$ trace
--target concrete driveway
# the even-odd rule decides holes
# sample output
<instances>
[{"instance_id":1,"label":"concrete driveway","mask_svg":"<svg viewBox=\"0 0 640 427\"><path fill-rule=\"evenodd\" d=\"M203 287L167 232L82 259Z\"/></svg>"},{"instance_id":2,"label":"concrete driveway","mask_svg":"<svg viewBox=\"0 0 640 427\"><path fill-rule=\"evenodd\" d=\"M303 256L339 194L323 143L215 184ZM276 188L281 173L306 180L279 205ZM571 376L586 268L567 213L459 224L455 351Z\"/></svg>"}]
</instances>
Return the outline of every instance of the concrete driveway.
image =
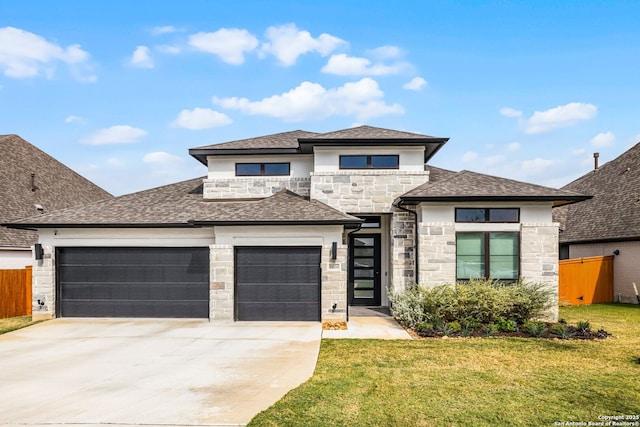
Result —
<instances>
[{"instance_id":1,"label":"concrete driveway","mask_svg":"<svg viewBox=\"0 0 640 427\"><path fill-rule=\"evenodd\" d=\"M321 323L241 322L220 325L199 320L57 319L0 336L0 425L54 425L58 424L91 425L103 424L132 425L243 425L259 412L267 408L312 375L317 359L321 334Z\"/></svg>"}]
</instances>

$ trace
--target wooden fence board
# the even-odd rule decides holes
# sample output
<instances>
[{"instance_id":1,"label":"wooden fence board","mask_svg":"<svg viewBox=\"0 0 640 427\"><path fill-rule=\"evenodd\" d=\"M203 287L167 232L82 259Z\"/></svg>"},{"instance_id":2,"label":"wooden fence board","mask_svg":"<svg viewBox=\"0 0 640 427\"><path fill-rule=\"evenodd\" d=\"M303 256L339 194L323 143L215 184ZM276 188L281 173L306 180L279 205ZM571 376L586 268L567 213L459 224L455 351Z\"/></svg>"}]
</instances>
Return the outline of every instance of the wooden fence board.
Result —
<instances>
[{"instance_id":1,"label":"wooden fence board","mask_svg":"<svg viewBox=\"0 0 640 427\"><path fill-rule=\"evenodd\" d=\"M614 298L613 281L613 256L600 256L598 257L591 257L562 260L559 263L559 296L560 304L567 305L581 305L599 303L613 302Z\"/></svg>"},{"instance_id":2,"label":"wooden fence board","mask_svg":"<svg viewBox=\"0 0 640 427\"><path fill-rule=\"evenodd\" d=\"M31 288L32 270L30 266L24 269L14 270L0 270L0 318L4 318L29 315L32 315L32 292Z\"/></svg>"}]
</instances>

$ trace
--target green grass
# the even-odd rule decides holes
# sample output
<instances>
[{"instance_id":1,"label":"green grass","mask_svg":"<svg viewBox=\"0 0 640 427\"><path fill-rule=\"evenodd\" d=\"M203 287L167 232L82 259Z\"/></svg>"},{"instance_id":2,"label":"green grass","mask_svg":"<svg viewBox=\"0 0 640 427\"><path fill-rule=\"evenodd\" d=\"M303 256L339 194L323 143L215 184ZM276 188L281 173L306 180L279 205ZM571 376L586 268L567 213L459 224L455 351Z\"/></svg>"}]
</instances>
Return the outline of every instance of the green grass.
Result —
<instances>
[{"instance_id":1,"label":"green grass","mask_svg":"<svg viewBox=\"0 0 640 427\"><path fill-rule=\"evenodd\" d=\"M600 415L640 415L640 365L636 361L640 356L640 308L636 306L611 304L560 308L560 316L571 323L587 319L594 329L604 328L615 336L602 341L571 341L513 338L463 338L408 341L358 340L322 340L317 368L312 378L253 419L249 426L542 426L553 426L555 422L588 421L597 422Z\"/></svg>"},{"instance_id":2,"label":"green grass","mask_svg":"<svg viewBox=\"0 0 640 427\"><path fill-rule=\"evenodd\" d=\"M14 317L10 318L0 319L0 334L3 334L9 332L29 326L40 322L33 322L31 316L21 316L19 317Z\"/></svg>"}]
</instances>

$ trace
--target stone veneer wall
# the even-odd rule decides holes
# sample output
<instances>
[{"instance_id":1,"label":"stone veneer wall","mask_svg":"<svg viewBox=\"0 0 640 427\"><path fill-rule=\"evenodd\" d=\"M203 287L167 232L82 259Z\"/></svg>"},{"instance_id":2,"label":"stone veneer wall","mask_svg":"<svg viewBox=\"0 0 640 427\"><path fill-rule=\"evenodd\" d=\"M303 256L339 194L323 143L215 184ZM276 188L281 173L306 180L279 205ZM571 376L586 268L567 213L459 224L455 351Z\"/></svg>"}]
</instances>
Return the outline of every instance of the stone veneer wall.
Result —
<instances>
[{"instance_id":1,"label":"stone veneer wall","mask_svg":"<svg viewBox=\"0 0 640 427\"><path fill-rule=\"evenodd\" d=\"M428 287L432 287L448 283L451 284L455 282L456 278L456 249L455 226L453 223L437 223L419 222L419 284Z\"/></svg>"},{"instance_id":2,"label":"stone veneer wall","mask_svg":"<svg viewBox=\"0 0 640 427\"><path fill-rule=\"evenodd\" d=\"M232 245L210 245L210 299L209 304L210 308L209 313L210 320L221 321L234 321L234 291L235 287L234 276L234 249Z\"/></svg>"},{"instance_id":3,"label":"stone veneer wall","mask_svg":"<svg viewBox=\"0 0 640 427\"><path fill-rule=\"evenodd\" d=\"M265 177L252 177L217 179L204 179L203 195L205 199L224 199L247 198L254 198L267 197L281 190L287 189L307 198L310 194L311 178L295 178L287 177L267 176Z\"/></svg>"},{"instance_id":4,"label":"stone veneer wall","mask_svg":"<svg viewBox=\"0 0 640 427\"><path fill-rule=\"evenodd\" d=\"M415 283L415 258L414 241L415 235L414 231L415 227L414 216L408 212L402 211L397 211L392 213L390 228L391 256L391 287L396 291L402 292L410 285Z\"/></svg>"},{"instance_id":5,"label":"stone veneer wall","mask_svg":"<svg viewBox=\"0 0 640 427\"><path fill-rule=\"evenodd\" d=\"M545 317L549 320L555 321L558 317L558 287L559 285L558 274L559 245L558 244L559 228L557 223L552 224L521 224L521 276L527 283L540 283L553 292L554 300L551 309L547 312Z\"/></svg>"},{"instance_id":6,"label":"stone veneer wall","mask_svg":"<svg viewBox=\"0 0 640 427\"><path fill-rule=\"evenodd\" d=\"M331 260L331 245L323 245L321 259L322 279L321 298L321 321L346 321L347 291L347 264L348 250L347 245L338 245L337 256L335 261ZM337 303L336 310L332 310L332 304Z\"/></svg>"},{"instance_id":7,"label":"stone veneer wall","mask_svg":"<svg viewBox=\"0 0 640 427\"><path fill-rule=\"evenodd\" d=\"M234 248L230 245L210 245L210 319L217 321L233 321L235 305L234 284ZM347 288L347 245L339 245L336 261L331 260L331 245L323 245L321 253L322 284L321 291L321 320L346 320ZM332 304L337 303L336 311L332 311Z\"/></svg>"},{"instance_id":8,"label":"stone veneer wall","mask_svg":"<svg viewBox=\"0 0 640 427\"><path fill-rule=\"evenodd\" d=\"M55 285L56 281L55 274L55 251L53 246L43 246L43 259L34 261L32 273L32 316L34 321L51 319L55 317L55 308L56 300ZM37 304L39 299L44 305Z\"/></svg>"},{"instance_id":9,"label":"stone veneer wall","mask_svg":"<svg viewBox=\"0 0 640 427\"><path fill-rule=\"evenodd\" d=\"M388 213L394 210L392 204L397 197L428 181L429 171L367 170L342 170L329 172L316 172L311 174L311 198L315 199L344 212L353 213Z\"/></svg>"}]
</instances>

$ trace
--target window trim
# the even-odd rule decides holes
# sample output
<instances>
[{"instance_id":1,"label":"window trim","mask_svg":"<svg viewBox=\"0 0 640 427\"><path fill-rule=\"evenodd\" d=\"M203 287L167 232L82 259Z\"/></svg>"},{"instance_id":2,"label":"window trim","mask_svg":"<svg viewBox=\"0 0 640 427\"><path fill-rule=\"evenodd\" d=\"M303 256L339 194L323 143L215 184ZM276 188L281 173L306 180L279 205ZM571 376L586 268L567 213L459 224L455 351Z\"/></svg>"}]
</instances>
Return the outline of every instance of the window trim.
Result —
<instances>
[{"instance_id":1,"label":"window trim","mask_svg":"<svg viewBox=\"0 0 640 427\"><path fill-rule=\"evenodd\" d=\"M398 170L400 167L399 155L373 154L360 154L356 155L339 155L339 169L344 170L366 170L370 169L379 170ZM372 157L394 157L396 160L397 166L393 167L372 167ZM342 158L352 158L354 157L365 157L367 164L365 167L342 167Z\"/></svg>"},{"instance_id":2,"label":"window trim","mask_svg":"<svg viewBox=\"0 0 640 427\"><path fill-rule=\"evenodd\" d=\"M463 282L475 279L492 279L500 282L509 283L516 282L520 278L522 269L521 266L522 259L521 248L521 233L518 231L506 231L494 230L492 231L464 231L456 232L456 281L459 281ZM490 273L491 269L490 260L491 256L490 249L490 237L491 233L500 233L516 235L517 237L517 248L518 252L517 257L517 269L518 267L516 278L491 278ZM484 277L472 278L466 277L458 277L458 271L457 267L458 259L458 250L457 243L459 234L484 234L484 266L485 272Z\"/></svg>"},{"instance_id":3,"label":"window trim","mask_svg":"<svg viewBox=\"0 0 640 427\"><path fill-rule=\"evenodd\" d=\"M290 176L291 171L290 162L239 162L235 164L235 176L247 177L248 176ZM265 173L265 165L270 165L272 164L283 165L287 165L287 173L283 174L269 174ZM242 174L238 173L238 165L260 165L260 174Z\"/></svg>"},{"instance_id":4,"label":"window trim","mask_svg":"<svg viewBox=\"0 0 640 427\"><path fill-rule=\"evenodd\" d=\"M490 208L472 207L456 207L454 217L456 223L512 223L520 223L521 213L521 209L513 207ZM513 221L491 221L491 217L490 210L517 210L517 220ZM485 215L484 221L466 221L458 220L458 212L462 210L485 210Z\"/></svg>"}]
</instances>

